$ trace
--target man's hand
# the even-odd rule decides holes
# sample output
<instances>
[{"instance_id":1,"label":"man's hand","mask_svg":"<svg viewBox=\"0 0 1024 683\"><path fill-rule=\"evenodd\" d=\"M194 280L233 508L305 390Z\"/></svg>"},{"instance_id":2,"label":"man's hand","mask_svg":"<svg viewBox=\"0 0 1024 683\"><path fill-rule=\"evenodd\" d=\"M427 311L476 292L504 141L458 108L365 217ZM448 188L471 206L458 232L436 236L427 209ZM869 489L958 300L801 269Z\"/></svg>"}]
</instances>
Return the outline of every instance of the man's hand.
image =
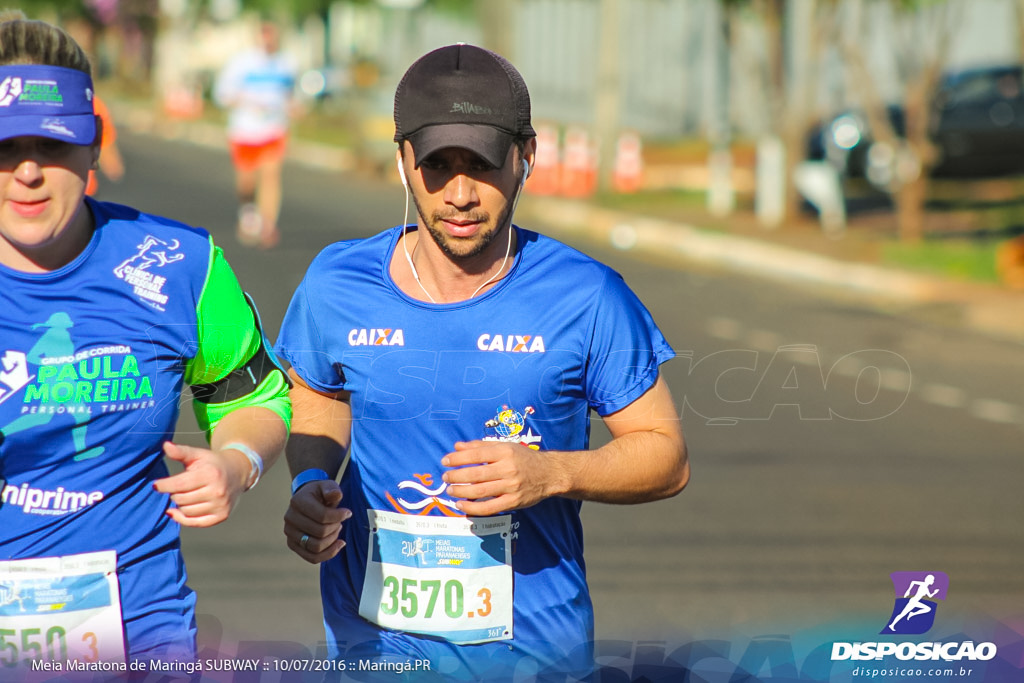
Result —
<instances>
[{"instance_id":1,"label":"man's hand","mask_svg":"<svg viewBox=\"0 0 1024 683\"><path fill-rule=\"evenodd\" d=\"M534 505L544 499L560 493L560 482L563 477L552 454L533 450L521 444L489 441L456 442L454 452L446 454L442 460L442 466L453 468L443 475L444 481L449 484L448 494L459 499L456 506L468 516L489 516Z\"/></svg>"},{"instance_id":2,"label":"man's hand","mask_svg":"<svg viewBox=\"0 0 1024 683\"><path fill-rule=\"evenodd\" d=\"M326 561L337 555L345 543L340 537L343 522L353 516L350 510L338 507L343 497L337 482L330 480L321 480L303 485L292 498L284 518L284 530L289 548L308 562L316 564Z\"/></svg>"},{"instance_id":3,"label":"man's hand","mask_svg":"<svg viewBox=\"0 0 1024 683\"><path fill-rule=\"evenodd\" d=\"M169 508L166 513L182 526L209 527L225 521L236 504L246 484L251 466L246 458L236 451L228 453L165 442L164 451L168 458L182 463L185 468L182 472L158 480L153 483L155 491L169 494L176 507Z\"/></svg>"}]
</instances>

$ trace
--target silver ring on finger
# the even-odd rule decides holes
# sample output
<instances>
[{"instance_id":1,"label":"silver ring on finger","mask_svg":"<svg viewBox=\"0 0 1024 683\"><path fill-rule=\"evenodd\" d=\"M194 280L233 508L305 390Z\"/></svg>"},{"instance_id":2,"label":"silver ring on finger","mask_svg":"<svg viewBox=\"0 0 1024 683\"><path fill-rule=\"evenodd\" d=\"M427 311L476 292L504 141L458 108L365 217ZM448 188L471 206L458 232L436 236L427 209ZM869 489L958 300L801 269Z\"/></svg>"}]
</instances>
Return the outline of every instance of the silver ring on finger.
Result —
<instances>
[{"instance_id":1,"label":"silver ring on finger","mask_svg":"<svg viewBox=\"0 0 1024 683\"><path fill-rule=\"evenodd\" d=\"M307 534L303 534L299 542L300 547L305 551L309 551L307 545L311 537Z\"/></svg>"}]
</instances>

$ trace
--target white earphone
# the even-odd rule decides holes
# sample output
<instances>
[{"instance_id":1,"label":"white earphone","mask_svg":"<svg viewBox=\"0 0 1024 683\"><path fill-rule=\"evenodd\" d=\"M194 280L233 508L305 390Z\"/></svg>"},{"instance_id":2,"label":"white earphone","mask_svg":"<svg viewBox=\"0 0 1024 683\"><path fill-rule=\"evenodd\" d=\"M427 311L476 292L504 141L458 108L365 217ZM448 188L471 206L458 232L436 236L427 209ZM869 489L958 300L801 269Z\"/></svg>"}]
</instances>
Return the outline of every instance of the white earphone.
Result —
<instances>
[{"instance_id":1,"label":"white earphone","mask_svg":"<svg viewBox=\"0 0 1024 683\"><path fill-rule=\"evenodd\" d=\"M404 187L408 188L408 183L407 178L405 174L404 167L400 160L396 162L396 163L401 182Z\"/></svg>"}]
</instances>

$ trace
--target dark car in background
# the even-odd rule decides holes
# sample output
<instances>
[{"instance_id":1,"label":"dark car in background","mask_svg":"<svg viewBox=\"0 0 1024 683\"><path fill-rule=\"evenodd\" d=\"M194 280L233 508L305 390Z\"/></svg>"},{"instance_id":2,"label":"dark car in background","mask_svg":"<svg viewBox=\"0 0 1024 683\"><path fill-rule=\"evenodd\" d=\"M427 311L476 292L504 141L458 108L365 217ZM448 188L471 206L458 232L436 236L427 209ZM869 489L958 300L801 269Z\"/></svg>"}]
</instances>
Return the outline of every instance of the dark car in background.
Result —
<instances>
[{"instance_id":1,"label":"dark car in background","mask_svg":"<svg viewBox=\"0 0 1024 683\"><path fill-rule=\"evenodd\" d=\"M971 69L946 74L939 84L930 111L930 132L938 152L938 161L929 174L934 178L990 178L1024 173L1024 65L1014 64ZM884 186L890 182L895 151L873 141L864 112L850 110L842 113L812 128L808 141L808 158L812 160L828 160L847 177L865 177L875 185ZM896 133L901 136L905 133L904 111L900 105L888 105L887 112Z\"/></svg>"}]
</instances>

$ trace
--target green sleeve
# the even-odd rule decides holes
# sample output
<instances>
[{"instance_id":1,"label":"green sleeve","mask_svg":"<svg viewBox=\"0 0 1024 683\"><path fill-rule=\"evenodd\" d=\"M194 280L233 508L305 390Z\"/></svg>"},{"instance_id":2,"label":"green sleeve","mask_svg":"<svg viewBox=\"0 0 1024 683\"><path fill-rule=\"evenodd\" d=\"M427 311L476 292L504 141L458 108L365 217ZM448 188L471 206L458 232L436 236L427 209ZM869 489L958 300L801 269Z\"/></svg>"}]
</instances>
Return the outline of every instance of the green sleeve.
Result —
<instances>
[{"instance_id":1,"label":"green sleeve","mask_svg":"<svg viewBox=\"0 0 1024 683\"><path fill-rule=\"evenodd\" d=\"M222 249L213 245L211 237L211 252L207 278L196 309L198 346L197 354L187 363L185 381L191 385L211 384L225 378L234 370L241 367L256 354L262 344L266 346L267 354L272 353L259 329L254 313L224 255ZM247 395L222 403L206 403L194 399L193 408L200 427L209 435L223 417L239 407L261 406L274 412L282 418L286 427L290 426L291 412L287 381L283 371L276 368L267 374L255 389Z\"/></svg>"}]
</instances>

